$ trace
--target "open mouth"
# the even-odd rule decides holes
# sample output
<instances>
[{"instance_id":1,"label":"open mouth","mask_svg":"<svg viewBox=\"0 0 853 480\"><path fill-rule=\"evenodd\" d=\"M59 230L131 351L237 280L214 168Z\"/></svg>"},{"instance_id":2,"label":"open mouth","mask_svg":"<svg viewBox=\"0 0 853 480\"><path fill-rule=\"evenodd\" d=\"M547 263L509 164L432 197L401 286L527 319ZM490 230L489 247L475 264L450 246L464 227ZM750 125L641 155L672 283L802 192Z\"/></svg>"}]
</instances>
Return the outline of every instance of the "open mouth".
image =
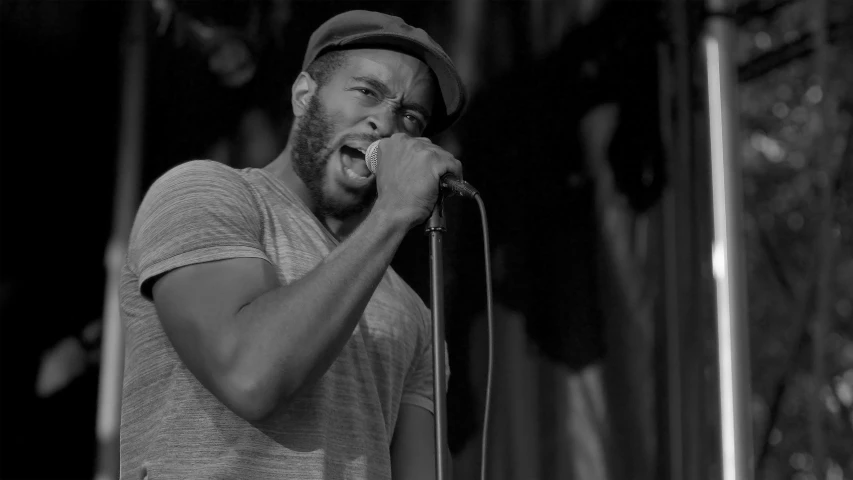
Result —
<instances>
[{"instance_id":1,"label":"open mouth","mask_svg":"<svg viewBox=\"0 0 853 480\"><path fill-rule=\"evenodd\" d=\"M368 169L364 161L365 158L364 151L345 145L340 148L343 170L348 177L353 180L367 180L373 175Z\"/></svg>"}]
</instances>

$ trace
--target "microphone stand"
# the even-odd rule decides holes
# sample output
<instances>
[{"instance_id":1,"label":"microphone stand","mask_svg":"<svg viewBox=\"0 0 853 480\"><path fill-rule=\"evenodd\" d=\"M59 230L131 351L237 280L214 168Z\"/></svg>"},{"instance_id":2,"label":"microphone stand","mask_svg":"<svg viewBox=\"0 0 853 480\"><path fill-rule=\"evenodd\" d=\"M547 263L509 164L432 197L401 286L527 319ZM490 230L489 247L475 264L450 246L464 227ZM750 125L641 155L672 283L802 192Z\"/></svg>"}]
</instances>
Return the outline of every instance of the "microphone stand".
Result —
<instances>
[{"instance_id":1,"label":"microphone stand","mask_svg":"<svg viewBox=\"0 0 853 480\"><path fill-rule=\"evenodd\" d=\"M443 197L440 193L438 201L427 223L426 230L430 238L430 292L433 346L434 409L436 468L436 480L444 480L446 476L448 463L445 455L445 445L447 445L446 388L446 376L445 365L443 271L442 240L446 227L443 211Z\"/></svg>"}]
</instances>

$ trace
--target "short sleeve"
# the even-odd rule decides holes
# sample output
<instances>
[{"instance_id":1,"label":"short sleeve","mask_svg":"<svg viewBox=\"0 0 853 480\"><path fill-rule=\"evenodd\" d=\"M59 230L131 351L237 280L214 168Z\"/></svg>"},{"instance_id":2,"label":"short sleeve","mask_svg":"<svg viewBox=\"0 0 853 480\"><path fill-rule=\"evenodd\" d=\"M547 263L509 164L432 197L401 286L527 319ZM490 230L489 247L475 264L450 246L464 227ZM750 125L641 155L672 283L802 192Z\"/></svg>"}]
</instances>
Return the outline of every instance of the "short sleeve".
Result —
<instances>
[{"instance_id":1,"label":"short sleeve","mask_svg":"<svg viewBox=\"0 0 853 480\"><path fill-rule=\"evenodd\" d=\"M259 208L248 183L232 168L218 162L197 160L180 165L169 171L152 184L141 204L129 240L128 259L131 269L139 275L140 293L150 300L153 280L170 270L193 264L239 257L253 257L268 260L261 243L262 225Z\"/></svg>"},{"instance_id":2,"label":"short sleeve","mask_svg":"<svg viewBox=\"0 0 853 480\"><path fill-rule=\"evenodd\" d=\"M406 378L401 403L416 405L434 413L433 363L433 350L431 318L428 310L423 309L425 331L419 337L419 353L414 360ZM445 341L445 356L446 388L449 382L450 375L449 360L447 346Z\"/></svg>"}]
</instances>

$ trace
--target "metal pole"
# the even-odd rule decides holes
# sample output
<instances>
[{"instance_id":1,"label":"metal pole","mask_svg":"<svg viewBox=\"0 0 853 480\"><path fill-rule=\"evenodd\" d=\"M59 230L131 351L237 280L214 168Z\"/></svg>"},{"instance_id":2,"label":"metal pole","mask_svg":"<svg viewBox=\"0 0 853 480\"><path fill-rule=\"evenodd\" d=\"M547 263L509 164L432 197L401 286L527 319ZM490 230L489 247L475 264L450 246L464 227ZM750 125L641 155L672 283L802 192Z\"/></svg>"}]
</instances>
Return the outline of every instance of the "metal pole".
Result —
<instances>
[{"instance_id":1,"label":"metal pole","mask_svg":"<svg viewBox=\"0 0 853 480\"><path fill-rule=\"evenodd\" d=\"M436 479L441 480L447 477L449 463L445 457L445 447L447 443L446 390L444 327L444 294L443 257L442 243L443 235L446 230L446 224L443 212L443 202L440 195L440 200L433 211L426 228L430 243L430 276L432 332L433 336L434 409L436 465Z\"/></svg>"},{"instance_id":2,"label":"metal pole","mask_svg":"<svg viewBox=\"0 0 853 480\"><path fill-rule=\"evenodd\" d=\"M817 251L816 302L812 336L812 390L809 405L809 436L814 465L813 474L819 479L826 478L827 456L827 448L823 423L825 407L821 389L827 380L825 359L826 353L825 343L827 338L832 300L832 276L834 272L833 259L836 242L833 231L835 220L833 197L834 182L827 182L820 191L819 204L823 215L817 241ZM811 4L813 10L812 14L815 70L817 78L816 84L823 94L819 104L821 122L818 137L818 168L822 169L828 178L832 178L833 164L831 150L832 137L831 122L832 110L830 84L828 80L829 63L828 50L828 10L827 0L817 0Z\"/></svg>"},{"instance_id":3,"label":"metal pole","mask_svg":"<svg viewBox=\"0 0 853 480\"><path fill-rule=\"evenodd\" d=\"M98 409L96 430L98 445L98 453L95 480L117 479L120 472L119 441L124 345L124 334L119 311L118 288L138 196L144 120L146 45L146 24L147 2L136 0L127 5L127 21L123 41L124 58L123 85L121 104L121 116L111 237L106 248L105 259L107 272L103 318L102 354L99 383Z\"/></svg>"},{"instance_id":4,"label":"metal pole","mask_svg":"<svg viewBox=\"0 0 853 480\"><path fill-rule=\"evenodd\" d=\"M715 284L718 371L719 377L721 467L722 480L744 480L753 478L754 460L751 431L748 341L748 318L746 312L746 288L743 265L741 169L738 159L738 113L736 109L736 72L731 53L734 45L734 22L724 14L730 11L732 4L729 0L706 0L711 15L707 21L703 42L707 72L713 227L712 267Z\"/></svg>"},{"instance_id":5,"label":"metal pole","mask_svg":"<svg viewBox=\"0 0 853 480\"><path fill-rule=\"evenodd\" d=\"M666 371L664 406L666 410L661 419L660 445L660 454L666 455L659 476L669 479L698 479L699 466L698 415L699 409L694 400L700 396L688 388L696 383L696 357L701 350L692 348L691 333L696 332L699 318L693 314L697 298L695 258L697 229L693 228L697 218L694 199L697 194L694 184L693 125L691 42L687 0L669 0L671 27L669 69L659 76L666 87L660 94L674 103L674 108L661 108L665 124L670 127L664 130L670 153L667 164L670 182L663 196L665 311L665 329L664 336Z\"/></svg>"}]
</instances>

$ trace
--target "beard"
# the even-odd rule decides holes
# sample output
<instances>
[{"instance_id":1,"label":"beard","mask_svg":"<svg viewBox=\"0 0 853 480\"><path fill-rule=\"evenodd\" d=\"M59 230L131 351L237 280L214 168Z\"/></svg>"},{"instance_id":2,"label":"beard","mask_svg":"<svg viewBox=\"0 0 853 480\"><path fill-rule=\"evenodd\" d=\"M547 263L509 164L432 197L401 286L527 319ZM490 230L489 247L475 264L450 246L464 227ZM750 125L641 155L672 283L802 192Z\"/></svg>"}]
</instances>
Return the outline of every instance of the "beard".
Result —
<instances>
[{"instance_id":1,"label":"beard","mask_svg":"<svg viewBox=\"0 0 853 480\"><path fill-rule=\"evenodd\" d=\"M327 165L334 150L330 148L334 135L333 121L315 96L311 96L305 113L301 118L295 131L292 153L293 168L308 190L314 205L320 215L342 220L361 213L370 207L376 199L377 193L375 183L367 190L354 189L346 186L341 186L345 191L357 199L353 201L345 201L328 195L325 190Z\"/></svg>"}]
</instances>

